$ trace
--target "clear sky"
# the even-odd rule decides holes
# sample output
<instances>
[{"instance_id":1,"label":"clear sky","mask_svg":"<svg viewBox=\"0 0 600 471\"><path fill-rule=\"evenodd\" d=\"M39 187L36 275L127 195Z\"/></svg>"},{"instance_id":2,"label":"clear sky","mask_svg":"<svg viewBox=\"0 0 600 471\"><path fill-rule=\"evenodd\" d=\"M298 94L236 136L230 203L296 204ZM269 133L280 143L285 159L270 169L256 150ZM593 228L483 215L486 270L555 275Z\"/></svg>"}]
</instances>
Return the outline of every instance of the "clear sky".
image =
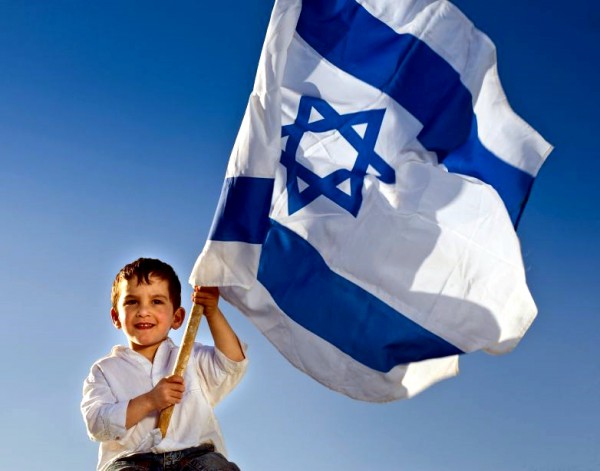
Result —
<instances>
[{"instance_id":1,"label":"clear sky","mask_svg":"<svg viewBox=\"0 0 600 471\"><path fill-rule=\"evenodd\" d=\"M246 105L272 5L271 0L191 1L164 2L152 1L0 0L0 310L4 325L0 332L1 408L0 447L1 469L82 471L95 469L97 445L88 440L79 410L81 384L91 364L123 339L109 321L109 294L112 279L122 265L140 256L163 257L186 280L207 235L231 148ZM245 471L355 470L457 470L588 471L600 469L600 218L598 84L600 29L600 4L592 0L458 0L454 2L497 44L500 76L512 107L556 147L538 176L519 229L529 284L539 309L539 316L515 352L500 358L478 353L462 357L460 376L434 386L411 400L381 405L358 402L328 390L291 366L239 312L224 304L223 309L240 336L250 344L251 367L244 381L217 409L231 458ZM199 341L210 340L202 325ZM189 300L190 286L184 286L184 298Z\"/></svg>"}]
</instances>

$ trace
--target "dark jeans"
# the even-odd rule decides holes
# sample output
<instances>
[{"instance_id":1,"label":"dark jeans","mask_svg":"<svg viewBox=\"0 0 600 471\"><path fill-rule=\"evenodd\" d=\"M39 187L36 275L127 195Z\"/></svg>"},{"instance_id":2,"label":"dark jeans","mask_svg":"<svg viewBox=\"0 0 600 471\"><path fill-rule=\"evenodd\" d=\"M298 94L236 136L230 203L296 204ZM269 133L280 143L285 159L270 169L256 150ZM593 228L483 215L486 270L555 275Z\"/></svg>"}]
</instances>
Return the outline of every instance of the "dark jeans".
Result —
<instances>
[{"instance_id":1,"label":"dark jeans","mask_svg":"<svg viewBox=\"0 0 600 471\"><path fill-rule=\"evenodd\" d=\"M221 454L217 452L212 444L205 444L200 446L166 453L140 453L117 459L108 466L107 471L240 471L237 465L229 461Z\"/></svg>"}]
</instances>

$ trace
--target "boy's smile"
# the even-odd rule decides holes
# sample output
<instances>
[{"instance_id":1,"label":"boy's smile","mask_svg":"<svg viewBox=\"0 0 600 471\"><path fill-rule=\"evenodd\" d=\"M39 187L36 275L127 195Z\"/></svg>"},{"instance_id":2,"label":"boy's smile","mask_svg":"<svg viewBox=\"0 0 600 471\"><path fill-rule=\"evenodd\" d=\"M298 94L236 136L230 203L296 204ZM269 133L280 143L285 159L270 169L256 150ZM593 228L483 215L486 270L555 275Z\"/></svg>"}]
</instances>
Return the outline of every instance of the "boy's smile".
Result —
<instances>
[{"instance_id":1,"label":"boy's smile","mask_svg":"<svg viewBox=\"0 0 600 471\"><path fill-rule=\"evenodd\" d=\"M111 317L116 327L123 330L129 342L130 347L152 361L160 343L167 337L171 328L177 329L182 324L185 312L181 307L175 310L169 295L168 282L155 276L149 276L149 285L143 282L139 285L136 277L129 280L120 280L120 292L116 310L111 308Z\"/></svg>"}]
</instances>

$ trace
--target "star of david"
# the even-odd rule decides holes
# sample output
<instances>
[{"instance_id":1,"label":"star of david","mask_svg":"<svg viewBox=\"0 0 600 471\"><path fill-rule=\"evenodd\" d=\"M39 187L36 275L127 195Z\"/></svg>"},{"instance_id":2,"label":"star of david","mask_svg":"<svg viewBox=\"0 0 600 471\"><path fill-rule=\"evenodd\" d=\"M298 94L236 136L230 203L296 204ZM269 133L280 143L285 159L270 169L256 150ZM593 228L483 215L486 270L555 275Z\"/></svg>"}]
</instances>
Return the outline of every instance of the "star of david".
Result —
<instances>
[{"instance_id":1,"label":"star of david","mask_svg":"<svg viewBox=\"0 0 600 471\"><path fill-rule=\"evenodd\" d=\"M315 97L301 96L298 113L294 123L282 127L282 138L287 136L287 141L281 155L281 162L287 169L288 213L292 214L306 206L320 196L326 197L356 217L362 204L362 192L365 176L369 174L376 176L380 181L391 184L395 182L395 170L377 154L374 149L386 109L369 110L344 114L339 114L324 100ZM337 131L358 153L352 169L338 168L323 178L297 161L297 155L302 137L306 132L321 133L333 130ZM350 193L343 191L339 186L349 181ZM312 110L316 110L322 119L311 120ZM356 125L367 125L363 135L356 130ZM300 178L307 186L301 192L298 182Z\"/></svg>"}]
</instances>

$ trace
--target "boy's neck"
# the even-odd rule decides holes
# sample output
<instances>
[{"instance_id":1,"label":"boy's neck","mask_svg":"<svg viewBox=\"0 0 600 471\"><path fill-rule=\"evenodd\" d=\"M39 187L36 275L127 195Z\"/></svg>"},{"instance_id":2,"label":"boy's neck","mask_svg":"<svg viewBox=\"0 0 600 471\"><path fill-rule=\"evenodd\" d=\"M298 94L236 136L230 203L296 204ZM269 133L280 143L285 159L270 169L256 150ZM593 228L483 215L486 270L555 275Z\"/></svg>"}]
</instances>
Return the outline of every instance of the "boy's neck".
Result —
<instances>
[{"instance_id":1,"label":"boy's neck","mask_svg":"<svg viewBox=\"0 0 600 471\"><path fill-rule=\"evenodd\" d=\"M156 353L161 344L166 340L166 338L157 343L146 346L135 345L130 343L130 348L134 351L138 353L148 359L152 363L153 363Z\"/></svg>"}]
</instances>

